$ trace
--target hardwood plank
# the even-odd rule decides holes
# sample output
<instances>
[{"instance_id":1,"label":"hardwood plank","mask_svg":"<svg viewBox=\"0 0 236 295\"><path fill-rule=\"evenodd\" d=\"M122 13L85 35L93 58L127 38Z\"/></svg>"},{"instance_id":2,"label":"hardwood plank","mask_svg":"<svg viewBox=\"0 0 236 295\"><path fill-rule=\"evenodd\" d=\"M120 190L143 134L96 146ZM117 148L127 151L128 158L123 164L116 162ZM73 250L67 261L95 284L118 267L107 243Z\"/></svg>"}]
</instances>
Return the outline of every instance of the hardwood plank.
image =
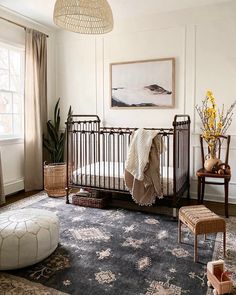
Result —
<instances>
[{"instance_id":1,"label":"hardwood plank","mask_svg":"<svg viewBox=\"0 0 236 295\"><path fill-rule=\"evenodd\" d=\"M21 191L15 194L6 196L6 203L0 206L1 207L8 205L17 201L33 195L37 193L39 193L39 191L31 191L29 192ZM222 215L224 216L225 212L224 205L224 203L214 202L204 201L203 204L208 208L217 214ZM124 208L137 210L140 208L134 203L130 202L126 202L122 201L116 200L117 201L112 201L112 207L116 207L119 208L120 204L122 208ZM181 206L193 205L197 204L197 200L189 199L182 199ZM236 205L234 204L229 204L229 216L236 216ZM159 213L166 214L165 210L160 208L160 210L155 210L150 207L148 207L152 213Z\"/></svg>"}]
</instances>

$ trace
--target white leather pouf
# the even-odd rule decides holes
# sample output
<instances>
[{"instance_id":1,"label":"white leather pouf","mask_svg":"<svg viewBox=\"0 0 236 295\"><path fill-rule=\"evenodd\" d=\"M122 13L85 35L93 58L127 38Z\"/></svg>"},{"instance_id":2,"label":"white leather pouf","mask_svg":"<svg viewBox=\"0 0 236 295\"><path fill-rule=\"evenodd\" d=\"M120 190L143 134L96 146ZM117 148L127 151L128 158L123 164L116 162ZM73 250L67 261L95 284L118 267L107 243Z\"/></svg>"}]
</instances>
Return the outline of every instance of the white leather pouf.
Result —
<instances>
[{"instance_id":1,"label":"white leather pouf","mask_svg":"<svg viewBox=\"0 0 236 295\"><path fill-rule=\"evenodd\" d=\"M46 258L57 248L59 237L59 221L57 215L54 213L46 210L29 208L29 209L10 210L10 212L0 213L0 270L7 270L25 267L36 263Z\"/></svg>"}]
</instances>

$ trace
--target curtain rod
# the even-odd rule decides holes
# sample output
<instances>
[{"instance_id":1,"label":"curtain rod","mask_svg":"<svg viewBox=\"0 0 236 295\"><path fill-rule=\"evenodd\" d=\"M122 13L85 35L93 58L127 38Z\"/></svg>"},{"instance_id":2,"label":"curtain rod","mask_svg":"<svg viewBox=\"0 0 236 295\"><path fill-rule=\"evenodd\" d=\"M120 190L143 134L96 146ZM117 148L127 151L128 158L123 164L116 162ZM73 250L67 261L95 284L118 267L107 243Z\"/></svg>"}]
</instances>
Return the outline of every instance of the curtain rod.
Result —
<instances>
[{"instance_id":1,"label":"curtain rod","mask_svg":"<svg viewBox=\"0 0 236 295\"><path fill-rule=\"evenodd\" d=\"M18 23L5 18L1 16L0 15L0 19L4 20L10 23L20 27L26 30L27 27ZM48 36L49 38L49 35L45 34L47 38Z\"/></svg>"}]
</instances>

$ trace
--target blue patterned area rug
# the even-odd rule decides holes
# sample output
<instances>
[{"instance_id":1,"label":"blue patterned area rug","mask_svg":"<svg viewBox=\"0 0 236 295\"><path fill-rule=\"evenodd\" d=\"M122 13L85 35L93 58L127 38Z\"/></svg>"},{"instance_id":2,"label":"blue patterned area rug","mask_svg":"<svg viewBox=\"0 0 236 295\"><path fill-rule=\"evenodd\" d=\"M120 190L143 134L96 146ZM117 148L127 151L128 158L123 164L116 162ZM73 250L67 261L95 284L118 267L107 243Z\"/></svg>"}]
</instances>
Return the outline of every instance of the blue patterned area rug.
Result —
<instances>
[{"instance_id":1,"label":"blue patterned area rug","mask_svg":"<svg viewBox=\"0 0 236 295\"><path fill-rule=\"evenodd\" d=\"M199 295L207 293L206 274L206 263L212 259L214 249L220 249L221 242L216 240L214 234L205 241L199 237L199 263L193 263L193 235L183 226L183 244L177 244L177 221L173 220L170 216L158 215L122 210L110 209L105 210L81 207L73 205L66 205L63 198L53 199L47 197L44 192L37 195L21 201L0 210L1 211L25 207L46 209L57 213L60 220L60 245L51 256L42 262L24 269L0 273L0 294L48 294L103 295L179 295L184 294Z\"/></svg>"}]
</instances>

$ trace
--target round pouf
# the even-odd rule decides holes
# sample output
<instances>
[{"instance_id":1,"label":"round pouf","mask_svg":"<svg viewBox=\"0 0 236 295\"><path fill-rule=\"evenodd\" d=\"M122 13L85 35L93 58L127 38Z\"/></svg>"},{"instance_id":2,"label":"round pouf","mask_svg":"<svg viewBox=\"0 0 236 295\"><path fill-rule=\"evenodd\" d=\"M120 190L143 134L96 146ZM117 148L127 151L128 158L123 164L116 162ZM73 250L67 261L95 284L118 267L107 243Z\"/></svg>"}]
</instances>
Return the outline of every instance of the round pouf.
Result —
<instances>
[{"instance_id":1,"label":"round pouf","mask_svg":"<svg viewBox=\"0 0 236 295\"><path fill-rule=\"evenodd\" d=\"M45 210L28 208L30 209L26 209L12 210L8 212L0 213L0 270L7 270L25 267L36 263L46 258L57 248L59 237L59 221L57 216L55 213Z\"/></svg>"}]
</instances>

